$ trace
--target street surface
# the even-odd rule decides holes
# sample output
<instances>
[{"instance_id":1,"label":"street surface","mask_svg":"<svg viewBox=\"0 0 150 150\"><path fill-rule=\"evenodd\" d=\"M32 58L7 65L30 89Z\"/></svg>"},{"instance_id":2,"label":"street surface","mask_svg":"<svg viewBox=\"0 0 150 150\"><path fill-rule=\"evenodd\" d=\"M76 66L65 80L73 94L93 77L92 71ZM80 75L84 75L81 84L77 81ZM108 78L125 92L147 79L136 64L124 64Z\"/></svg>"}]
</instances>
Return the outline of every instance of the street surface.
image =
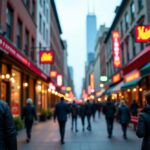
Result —
<instances>
[{"instance_id":1,"label":"street surface","mask_svg":"<svg viewBox=\"0 0 150 150\"><path fill-rule=\"evenodd\" d=\"M128 133L128 139L126 140L123 139L120 125L117 123L114 124L114 128L112 140L107 138L106 126L104 118L102 115L100 119L96 118L96 121L92 123L92 132L87 131L87 130L83 133L80 121L78 118L78 126L79 132L77 133L71 131L71 124L70 119L68 120L66 128L65 144L63 145L60 144L59 137L58 126L57 122L55 123L52 121L48 121L44 123L39 123L34 126L33 131L31 143L27 144L25 140L26 140L25 130L22 130L22 131L18 133L18 144L19 150L140 150L141 140L137 138L133 129L132 125L129 126Z\"/></svg>"}]
</instances>

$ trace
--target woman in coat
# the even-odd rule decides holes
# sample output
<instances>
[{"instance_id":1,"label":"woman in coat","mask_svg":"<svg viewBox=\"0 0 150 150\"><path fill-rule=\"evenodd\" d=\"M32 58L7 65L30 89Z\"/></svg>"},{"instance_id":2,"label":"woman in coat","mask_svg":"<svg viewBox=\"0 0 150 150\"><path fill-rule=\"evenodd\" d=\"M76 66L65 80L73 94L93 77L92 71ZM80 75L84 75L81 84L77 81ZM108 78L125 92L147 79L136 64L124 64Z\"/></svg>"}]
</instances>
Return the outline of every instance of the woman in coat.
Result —
<instances>
[{"instance_id":1,"label":"woman in coat","mask_svg":"<svg viewBox=\"0 0 150 150\"><path fill-rule=\"evenodd\" d=\"M120 105L118 111L118 118L122 128L124 140L125 139L127 138L127 134L126 131L127 133L127 128L130 121L130 111L127 105L126 105L124 100L123 99L120 103Z\"/></svg>"},{"instance_id":2,"label":"woman in coat","mask_svg":"<svg viewBox=\"0 0 150 150\"><path fill-rule=\"evenodd\" d=\"M139 117L137 128L137 129L136 133L139 138L143 138L143 140L141 150L150 150L150 92L147 92L145 95L146 100L147 104L143 109L140 114Z\"/></svg>"}]
</instances>

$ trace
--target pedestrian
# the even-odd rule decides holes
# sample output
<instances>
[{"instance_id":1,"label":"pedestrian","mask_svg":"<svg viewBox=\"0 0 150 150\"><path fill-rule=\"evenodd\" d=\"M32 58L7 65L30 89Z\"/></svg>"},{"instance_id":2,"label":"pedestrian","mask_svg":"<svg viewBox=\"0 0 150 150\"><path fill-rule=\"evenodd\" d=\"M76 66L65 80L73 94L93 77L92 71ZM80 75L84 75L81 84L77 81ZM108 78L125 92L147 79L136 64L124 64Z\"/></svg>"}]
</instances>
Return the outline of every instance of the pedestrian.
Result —
<instances>
[{"instance_id":1,"label":"pedestrian","mask_svg":"<svg viewBox=\"0 0 150 150\"><path fill-rule=\"evenodd\" d=\"M104 105L103 108L103 112L105 116L107 126L108 138L111 138L112 136L113 125L116 109L115 111L115 106L113 102L111 100L111 96L108 96L107 101Z\"/></svg>"},{"instance_id":2,"label":"pedestrian","mask_svg":"<svg viewBox=\"0 0 150 150\"><path fill-rule=\"evenodd\" d=\"M128 125L130 122L130 111L127 105L126 105L124 100L121 100L120 105L118 109L118 119L120 123L122 128L124 140L125 139L127 138L127 129Z\"/></svg>"},{"instance_id":3,"label":"pedestrian","mask_svg":"<svg viewBox=\"0 0 150 150\"><path fill-rule=\"evenodd\" d=\"M131 113L133 116L137 116L138 112L138 105L136 101L137 100L133 100L133 103L132 103L130 108L131 112Z\"/></svg>"},{"instance_id":4,"label":"pedestrian","mask_svg":"<svg viewBox=\"0 0 150 150\"><path fill-rule=\"evenodd\" d=\"M98 102L97 102L96 106L98 114L99 119L100 117L102 105L102 103Z\"/></svg>"},{"instance_id":5,"label":"pedestrian","mask_svg":"<svg viewBox=\"0 0 150 150\"><path fill-rule=\"evenodd\" d=\"M92 111L93 121L95 121L95 118L97 107L95 100L94 100L92 104Z\"/></svg>"},{"instance_id":6,"label":"pedestrian","mask_svg":"<svg viewBox=\"0 0 150 150\"><path fill-rule=\"evenodd\" d=\"M79 110L79 114L81 119L82 126L82 130L84 133L85 121L85 104L83 102L80 106Z\"/></svg>"},{"instance_id":7,"label":"pedestrian","mask_svg":"<svg viewBox=\"0 0 150 150\"><path fill-rule=\"evenodd\" d=\"M87 119L88 124L87 129L87 130L91 131L92 130L91 123L92 107L92 105L88 99L85 105L85 112Z\"/></svg>"},{"instance_id":8,"label":"pedestrian","mask_svg":"<svg viewBox=\"0 0 150 150\"><path fill-rule=\"evenodd\" d=\"M56 119L57 118L59 126L60 135L61 139L61 144L62 144L66 143L64 142L65 128L66 123L67 119L67 115L69 112L69 107L65 101L64 102L64 97L61 97L60 101L57 105L56 103L54 114L54 122Z\"/></svg>"},{"instance_id":9,"label":"pedestrian","mask_svg":"<svg viewBox=\"0 0 150 150\"><path fill-rule=\"evenodd\" d=\"M4 101L0 100L0 150L17 150L17 143L16 134L16 130L13 120L11 113L8 106Z\"/></svg>"},{"instance_id":10,"label":"pedestrian","mask_svg":"<svg viewBox=\"0 0 150 150\"><path fill-rule=\"evenodd\" d=\"M75 127L75 131L78 132L77 125L78 109L78 107L76 103L75 102L74 100L71 106L71 113L72 121L72 125L71 129L73 132L74 129L74 125Z\"/></svg>"},{"instance_id":11,"label":"pedestrian","mask_svg":"<svg viewBox=\"0 0 150 150\"><path fill-rule=\"evenodd\" d=\"M25 123L26 133L27 137L26 142L29 143L31 139L32 126L33 126L34 119L37 120L37 117L35 107L33 106L33 102L31 98L28 98L26 102L27 102L27 105L23 108L22 115L22 121L23 119Z\"/></svg>"},{"instance_id":12,"label":"pedestrian","mask_svg":"<svg viewBox=\"0 0 150 150\"><path fill-rule=\"evenodd\" d=\"M150 150L150 91L145 94L146 103L147 103L145 107L142 110L139 116L139 118L137 128L136 133L139 138L143 138L143 140L141 150Z\"/></svg>"}]
</instances>

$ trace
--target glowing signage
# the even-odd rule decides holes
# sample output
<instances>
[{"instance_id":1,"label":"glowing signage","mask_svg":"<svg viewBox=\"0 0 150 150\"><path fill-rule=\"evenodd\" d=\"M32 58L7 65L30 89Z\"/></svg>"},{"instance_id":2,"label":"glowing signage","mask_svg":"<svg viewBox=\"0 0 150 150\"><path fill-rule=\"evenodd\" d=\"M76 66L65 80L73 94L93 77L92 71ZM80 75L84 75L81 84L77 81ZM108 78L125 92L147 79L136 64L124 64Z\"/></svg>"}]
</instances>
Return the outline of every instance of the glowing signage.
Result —
<instances>
[{"instance_id":1,"label":"glowing signage","mask_svg":"<svg viewBox=\"0 0 150 150\"><path fill-rule=\"evenodd\" d=\"M43 64L53 64L54 62L54 51L40 51L40 63Z\"/></svg>"},{"instance_id":2,"label":"glowing signage","mask_svg":"<svg viewBox=\"0 0 150 150\"><path fill-rule=\"evenodd\" d=\"M120 35L118 31L113 31L112 34L112 39L113 53L113 63L115 68L120 68L121 66L121 61L120 46Z\"/></svg>"},{"instance_id":3,"label":"glowing signage","mask_svg":"<svg viewBox=\"0 0 150 150\"><path fill-rule=\"evenodd\" d=\"M124 77L125 82L129 82L137 79L140 78L140 72L138 70L134 70L134 71L130 73Z\"/></svg>"},{"instance_id":4,"label":"glowing signage","mask_svg":"<svg viewBox=\"0 0 150 150\"><path fill-rule=\"evenodd\" d=\"M104 82L108 80L108 77L106 76L100 76L100 81Z\"/></svg>"},{"instance_id":5,"label":"glowing signage","mask_svg":"<svg viewBox=\"0 0 150 150\"><path fill-rule=\"evenodd\" d=\"M135 34L136 34L135 38L136 42L146 42L150 41L150 26L148 25L146 26L136 26L135 29Z\"/></svg>"},{"instance_id":6,"label":"glowing signage","mask_svg":"<svg viewBox=\"0 0 150 150\"><path fill-rule=\"evenodd\" d=\"M122 74L119 73L115 74L112 78L113 83L115 83L121 80L121 75Z\"/></svg>"},{"instance_id":7,"label":"glowing signage","mask_svg":"<svg viewBox=\"0 0 150 150\"><path fill-rule=\"evenodd\" d=\"M66 87L66 91L70 92L72 89L71 87Z\"/></svg>"},{"instance_id":8,"label":"glowing signage","mask_svg":"<svg viewBox=\"0 0 150 150\"><path fill-rule=\"evenodd\" d=\"M57 71L53 70L50 71L50 76L51 78L55 78L57 75Z\"/></svg>"},{"instance_id":9,"label":"glowing signage","mask_svg":"<svg viewBox=\"0 0 150 150\"><path fill-rule=\"evenodd\" d=\"M57 86L61 87L63 84L63 78L61 74L58 74L57 77Z\"/></svg>"},{"instance_id":10,"label":"glowing signage","mask_svg":"<svg viewBox=\"0 0 150 150\"><path fill-rule=\"evenodd\" d=\"M94 92L94 74L92 72L90 75L90 82L91 92Z\"/></svg>"}]
</instances>

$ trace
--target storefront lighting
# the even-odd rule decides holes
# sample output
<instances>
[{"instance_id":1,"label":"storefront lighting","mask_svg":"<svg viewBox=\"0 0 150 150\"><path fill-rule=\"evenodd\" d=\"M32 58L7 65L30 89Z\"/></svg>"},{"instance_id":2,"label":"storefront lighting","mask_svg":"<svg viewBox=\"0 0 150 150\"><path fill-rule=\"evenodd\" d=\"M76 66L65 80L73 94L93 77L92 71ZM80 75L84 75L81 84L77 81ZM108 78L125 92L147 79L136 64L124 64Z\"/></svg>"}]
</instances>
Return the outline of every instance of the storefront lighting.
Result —
<instances>
[{"instance_id":1,"label":"storefront lighting","mask_svg":"<svg viewBox=\"0 0 150 150\"><path fill-rule=\"evenodd\" d=\"M132 90L128 89L127 92L130 92Z\"/></svg>"},{"instance_id":2,"label":"storefront lighting","mask_svg":"<svg viewBox=\"0 0 150 150\"><path fill-rule=\"evenodd\" d=\"M9 79L10 78L10 74L6 74L6 79Z\"/></svg>"},{"instance_id":3,"label":"storefront lighting","mask_svg":"<svg viewBox=\"0 0 150 150\"><path fill-rule=\"evenodd\" d=\"M26 82L24 83L23 84L24 87L28 87L28 83Z\"/></svg>"},{"instance_id":4,"label":"storefront lighting","mask_svg":"<svg viewBox=\"0 0 150 150\"><path fill-rule=\"evenodd\" d=\"M104 86L103 82L102 84L101 82L100 87L103 88Z\"/></svg>"},{"instance_id":5,"label":"storefront lighting","mask_svg":"<svg viewBox=\"0 0 150 150\"><path fill-rule=\"evenodd\" d=\"M48 92L51 92L51 90L52 89L48 88Z\"/></svg>"},{"instance_id":6,"label":"storefront lighting","mask_svg":"<svg viewBox=\"0 0 150 150\"><path fill-rule=\"evenodd\" d=\"M20 89L20 86L17 86L17 89Z\"/></svg>"},{"instance_id":7,"label":"storefront lighting","mask_svg":"<svg viewBox=\"0 0 150 150\"><path fill-rule=\"evenodd\" d=\"M13 78L16 74L14 73L12 73Z\"/></svg>"},{"instance_id":8,"label":"storefront lighting","mask_svg":"<svg viewBox=\"0 0 150 150\"><path fill-rule=\"evenodd\" d=\"M15 79L12 77L11 76L10 81L13 83L15 83Z\"/></svg>"},{"instance_id":9,"label":"storefront lighting","mask_svg":"<svg viewBox=\"0 0 150 150\"><path fill-rule=\"evenodd\" d=\"M41 85L38 85L37 88L39 91L43 88L42 87Z\"/></svg>"},{"instance_id":10,"label":"storefront lighting","mask_svg":"<svg viewBox=\"0 0 150 150\"><path fill-rule=\"evenodd\" d=\"M119 96L122 96L121 92L120 94L119 92Z\"/></svg>"},{"instance_id":11,"label":"storefront lighting","mask_svg":"<svg viewBox=\"0 0 150 150\"><path fill-rule=\"evenodd\" d=\"M136 88L135 89L134 87L133 92L136 92Z\"/></svg>"},{"instance_id":12,"label":"storefront lighting","mask_svg":"<svg viewBox=\"0 0 150 150\"><path fill-rule=\"evenodd\" d=\"M141 88L138 90L141 92L144 90Z\"/></svg>"},{"instance_id":13,"label":"storefront lighting","mask_svg":"<svg viewBox=\"0 0 150 150\"><path fill-rule=\"evenodd\" d=\"M56 97L58 94L57 90L55 93Z\"/></svg>"},{"instance_id":14,"label":"storefront lighting","mask_svg":"<svg viewBox=\"0 0 150 150\"><path fill-rule=\"evenodd\" d=\"M102 101L101 100L101 98L98 98L98 102Z\"/></svg>"},{"instance_id":15,"label":"storefront lighting","mask_svg":"<svg viewBox=\"0 0 150 150\"><path fill-rule=\"evenodd\" d=\"M67 93L64 95L67 97L70 95Z\"/></svg>"},{"instance_id":16,"label":"storefront lighting","mask_svg":"<svg viewBox=\"0 0 150 150\"><path fill-rule=\"evenodd\" d=\"M55 94L55 92L56 91L52 90L52 94Z\"/></svg>"},{"instance_id":17,"label":"storefront lighting","mask_svg":"<svg viewBox=\"0 0 150 150\"><path fill-rule=\"evenodd\" d=\"M5 75L1 75L1 78L4 79L5 79Z\"/></svg>"}]
</instances>

